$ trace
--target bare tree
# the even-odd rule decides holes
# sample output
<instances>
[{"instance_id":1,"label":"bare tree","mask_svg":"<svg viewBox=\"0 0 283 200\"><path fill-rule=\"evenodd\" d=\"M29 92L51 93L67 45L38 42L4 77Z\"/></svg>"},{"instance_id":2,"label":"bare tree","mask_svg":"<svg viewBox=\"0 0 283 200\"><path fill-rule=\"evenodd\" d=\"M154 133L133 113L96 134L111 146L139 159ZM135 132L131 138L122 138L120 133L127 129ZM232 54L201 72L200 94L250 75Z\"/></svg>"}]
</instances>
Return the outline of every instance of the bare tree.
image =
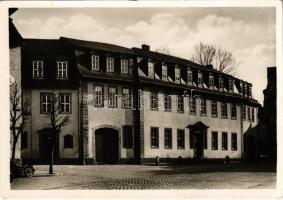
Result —
<instances>
[{"instance_id":1,"label":"bare tree","mask_svg":"<svg viewBox=\"0 0 283 200\"><path fill-rule=\"evenodd\" d=\"M200 44L196 46L195 47L193 56L192 56L191 60L197 63L205 66L208 65L213 65L216 70L226 73L233 74L235 71L236 66L236 62L234 58L232 53L221 48L218 48L212 45L210 45L204 44L200 42Z\"/></svg>"},{"instance_id":2,"label":"bare tree","mask_svg":"<svg viewBox=\"0 0 283 200\"><path fill-rule=\"evenodd\" d=\"M69 124L70 120L69 115L63 115L59 112L60 110L60 105L58 102L58 98L56 94L54 93L52 93L51 101L50 105L50 110L47 114L46 112L46 117L49 118L50 122L50 124L52 131L50 152L49 167L49 174L53 174L53 165L54 155L55 145L61 131L63 127Z\"/></svg>"},{"instance_id":3,"label":"bare tree","mask_svg":"<svg viewBox=\"0 0 283 200\"><path fill-rule=\"evenodd\" d=\"M30 114L31 104L30 99L26 98L24 99L23 100L22 95L16 82L15 82L10 85L10 129L12 133L13 138L12 139L12 150L11 163L14 164L15 162L15 157L16 147L19 137L28 123L30 123Z\"/></svg>"},{"instance_id":4,"label":"bare tree","mask_svg":"<svg viewBox=\"0 0 283 200\"><path fill-rule=\"evenodd\" d=\"M214 46L210 45L204 44L200 42L199 45L195 46L194 51L195 51L193 56L192 56L191 60L202 65L211 65L215 59L216 49Z\"/></svg>"}]
</instances>

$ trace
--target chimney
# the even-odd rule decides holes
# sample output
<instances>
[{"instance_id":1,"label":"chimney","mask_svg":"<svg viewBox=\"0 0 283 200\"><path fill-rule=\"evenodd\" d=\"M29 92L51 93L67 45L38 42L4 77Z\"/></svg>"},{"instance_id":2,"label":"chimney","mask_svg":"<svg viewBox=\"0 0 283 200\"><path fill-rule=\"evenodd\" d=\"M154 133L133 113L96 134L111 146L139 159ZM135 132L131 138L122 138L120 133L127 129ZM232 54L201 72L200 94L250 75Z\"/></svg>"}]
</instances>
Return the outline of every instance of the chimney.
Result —
<instances>
[{"instance_id":1,"label":"chimney","mask_svg":"<svg viewBox=\"0 0 283 200\"><path fill-rule=\"evenodd\" d=\"M145 44L142 44L142 49L146 51L150 51L150 46Z\"/></svg>"},{"instance_id":2,"label":"chimney","mask_svg":"<svg viewBox=\"0 0 283 200\"><path fill-rule=\"evenodd\" d=\"M209 69L213 69L213 65L211 64L209 64L205 66Z\"/></svg>"}]
</instances>

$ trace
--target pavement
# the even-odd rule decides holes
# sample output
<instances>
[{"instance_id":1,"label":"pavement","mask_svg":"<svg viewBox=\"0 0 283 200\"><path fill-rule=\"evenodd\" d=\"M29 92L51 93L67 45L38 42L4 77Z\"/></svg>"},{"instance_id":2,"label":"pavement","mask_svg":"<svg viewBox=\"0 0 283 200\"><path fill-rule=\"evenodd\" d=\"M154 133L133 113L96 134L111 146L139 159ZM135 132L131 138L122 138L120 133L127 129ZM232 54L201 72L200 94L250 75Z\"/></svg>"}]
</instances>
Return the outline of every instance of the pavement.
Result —
<instances>
[{"instance_id":1,"label":"pavement","mask_svg":"<svg viewBox=\"0 0 283 200\"><path fill-rule=\"evenodd\" d=\"M10 189L17 190L59 190L94 189L100 190L123 189L134 189L138 190L147 189L232 189L276 189L276 166L269 164L254 164L232 163L230 164L203 164L181 165L163 165L159 166L149 165L64 165L54 165L54 175L48 175L48 165L35 165L35 177L29 178L22 177L14 179Z\"/></svg>"}]
</instances>

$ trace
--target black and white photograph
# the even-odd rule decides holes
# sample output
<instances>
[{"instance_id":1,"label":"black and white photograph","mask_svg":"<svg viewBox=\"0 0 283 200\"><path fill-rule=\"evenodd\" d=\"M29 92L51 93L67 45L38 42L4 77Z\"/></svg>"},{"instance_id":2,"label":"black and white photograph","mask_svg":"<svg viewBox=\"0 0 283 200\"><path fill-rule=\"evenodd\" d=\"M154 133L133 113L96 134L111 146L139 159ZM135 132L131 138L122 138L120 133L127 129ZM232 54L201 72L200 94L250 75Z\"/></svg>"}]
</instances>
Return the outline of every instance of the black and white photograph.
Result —
<instances>
[{"instance_id":1,"label":"black and white photograph","mask_svg":"<svg viewBox=\"0 0 283 200\"><path fill-rule=\"evenodd\" d=\"M131 2L123 4L95 4L79 6L71 3L54 5L44 4L37 6L26 4L15 6L9 3L6 7L7 34L7 65L2 66L7 72L6 95L0 97L7 102L5 116L6 132L1 131L8 139L5 163L8 169L5 175L10 192L25 191L91 191L161 191L180 191L236 189L277 191L277 145L277 98L277 78L281 68L278 58L282 37L278 40L278 35L281 31L282 6L280 1L273 1L269 4L237 4L231 7L227 4L206 6L196 1L193 5L180 2L176 4Z\"/></svg>"}]
</instances>

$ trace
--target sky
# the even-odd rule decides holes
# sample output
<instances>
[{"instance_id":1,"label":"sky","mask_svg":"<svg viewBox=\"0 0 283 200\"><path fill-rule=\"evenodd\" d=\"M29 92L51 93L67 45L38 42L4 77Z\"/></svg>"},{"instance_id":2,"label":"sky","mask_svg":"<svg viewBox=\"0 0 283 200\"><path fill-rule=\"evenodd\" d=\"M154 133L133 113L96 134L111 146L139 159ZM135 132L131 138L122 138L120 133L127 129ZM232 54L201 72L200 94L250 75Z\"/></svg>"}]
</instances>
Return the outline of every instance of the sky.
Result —
<instances>
[{"instance_id":1,"label":"sky","mask_svg":"<svg viewBox=\"0 0 283 200\"><path fill-rule=\"evenodd\" d=\"M201 42L219 47L232 52L236 60L237 64L235 76L253 84L253 97L261 103L263 102L263 89L265 89L267 82L267 77L266 73L267 67L275 66L276 62L276 24L275 8L230 8L226 7L218 8L179 8L175 7L167 8L150 7L146 8L20 8L12 17L17 28L24 38L58 39L61 36L78 39L110 43L130 48L133 47L139 47L143 44L148 44L152 50L161 49L165 48L174 56L190 59L193 53L195 46Z\"/></svg>"}]
</instances>

